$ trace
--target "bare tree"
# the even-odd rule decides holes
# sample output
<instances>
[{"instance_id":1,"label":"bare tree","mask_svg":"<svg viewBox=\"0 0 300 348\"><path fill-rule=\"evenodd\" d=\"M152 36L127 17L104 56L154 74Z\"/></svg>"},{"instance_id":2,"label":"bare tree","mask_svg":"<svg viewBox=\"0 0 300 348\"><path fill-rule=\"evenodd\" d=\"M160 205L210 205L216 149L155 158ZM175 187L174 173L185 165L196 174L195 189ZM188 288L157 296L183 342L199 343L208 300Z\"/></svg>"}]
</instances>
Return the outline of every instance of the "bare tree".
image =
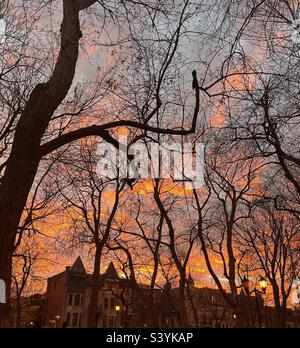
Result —
<instances>
[{"instance_id":1,"label":"bare tree","mask_svg":"<svg viewBox=\"0 0 300 348\"><path fill-rule=\"evenodd\" d=\"M206 176L206 188L198 190L194 189L193 192L195 200L193 206L196 210L198 217L195 227L199 240L202 252L209 272L224 298L227 302L236 312L240 321L240 325L246 325L247 317L245 312L246 310L240 302L239 296L239 289L241 285L240 262L243 257L243 250L239 249L239 241L237 229L240 220L250 218L251 207L248 201L255 192L255 179L262 167L261 165L251 158L247 161L241 161L240 158L242 149L229 149L224 145L219 137L216 137L215 142L207 149ZM216 268L213 260L217 257L218 263ZM222 282L221 277L226 279Z\"/></svg>"},{"instance_id":2,"label":"bare tree","mask_svg":"<svg viewBox=\"0 0 300 348\"><path fill-rule=\"evenodd\" d=\"M71 243L77 247L85 244L89 246L93 253L93 282L90 302L88 312L88 327L94 327L97 325L96 320L101 261L105 247L112 233L117 210L121 206L120 197L121 193L127 181L117 179L101 179L96 172L96 164L90 151L82 149L80 153L80 157L76 162L76 166L66 168L61 172L61 176L58 181L59 189L61 195L64 201L64 206L71 218L72 224L71 228L74 232L71 239ZM78 174L74 177L74 171Z\"/></svg>"},{"instance_id":3,"label":"bare tree","mask_svg":"<svg viewBox=\"0 0 300 348\"><path fill-rule=\"evenodd\" d=\"M292 287L299 274L299 222L294 216L286 212L278 211L274 205L274 201L261 200L256 202L251 218L241 223L240 242L246 249L246 257L247 263L242 266L249 272L253 272L255 277L260 271L268 280L272 289L272 299L274 302L277 314L277 327L286 327L286 315L288 303L288 299L291 293Z\"/></svg>"},{"instance_id":4,"label":"bare tree","mask_svg":"<svg viewBox=\"0 0 300 348\"><path fill-rule=\"evenodd\" d=\"M15 322L15 327L17 328L21 327L21 316L23 308L22 297L30 285L29 283L35 281L35 276L37 276L35 268L39 254L38 253L37 243L35 242L34 238L24 238L22 245L18 247L14 254L13 272L12 276L15 301L15 315L16 313Z\"/></svg>"},{"instance_id":5,"label":"bare tree","mask_svg":"<svg viewBox=\"0 0 300 348\"><path fill-rule=\"evenodd\" d=\"M180 37L183 24L186 19L186 10L189 2L186 1L178 17L177 24L171 36L172 38L166 50L166 56L162 63L156 88L153 106L145 108L146 117L143 121L123 118L106 123L102 120L91 125L75 129L64 124L53 132L53 125L60 107L70 91L77 97L76 89L71 88L74 78L79 52L79 45L82 35L80 23L80 16L92 6L100 6L106 20L107 12L112 13L112 11L104 5L94 0L62 0L63 14L60 36L59 53L49 70L47 66L46 77L40 78L35 74L35 81L31 84L29 93L21 109L18 120L15 124L13 136L7 159L3 165L4 172L1 183L0 192L0 218L1 222L0 241L0 277L6 281L8 298L9 298L10 285L11 263L16 234L20 219L41 160L45 156L61 147L81 138L89 136L97 136L115 145L118 144L108 130L121 126L128 126L139 130L157 133L185 134L194 133L198 114L193 115L191 126L187 128L182 127L170 129L151 125L151 120L161 107L160 92L168 69L176 51ZM162 5L152 7L141 2L137 4L149 14L149 20L166 8ZM38 12L49 4L51 12L51 2L42 2L39 8L34 8ZM74 119L74 111L66 115ZM127 18L130 31L131 21ZM5 310L5 306L1 306L1 310ZM193 78L196 82L196 72ZM199 104L198 98L195 104ZM126 17L129 12L125 11ZM137 15L134 10L133 15Z\"/></svg>"}]
</instances>

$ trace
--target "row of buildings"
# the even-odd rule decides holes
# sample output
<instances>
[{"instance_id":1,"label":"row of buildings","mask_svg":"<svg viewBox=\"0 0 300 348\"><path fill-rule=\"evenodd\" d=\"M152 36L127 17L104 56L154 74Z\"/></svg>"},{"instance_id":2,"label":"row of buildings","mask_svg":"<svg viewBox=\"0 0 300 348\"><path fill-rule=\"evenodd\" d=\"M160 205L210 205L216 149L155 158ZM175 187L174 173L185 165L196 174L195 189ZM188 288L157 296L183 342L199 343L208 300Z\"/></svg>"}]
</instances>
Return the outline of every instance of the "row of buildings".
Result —
<instances>
[{"instance_id":1,"label":"row of buildings","mask_svg":"<svg viewBox=\"0 0 300 348\"><path fill-rule=\"evenodd\" d=\"M158 328L179 327L180 318L179 305L179 289L171 287L169 283L165 285L164 289L154 289L141 285L137 287L128 279L120 278L113 263L110 263L107 269L100 277L98 291L98 302L95 316L95 326L100 328L143 327L154 327ZM48 278L46 293L40 298L40 315L35 316L39 319L31 319L29 326L83 328L87 327L88 314L92 285L92 275L87 273L80 257L79 256L71 267L66 267L65 271ZM188 326L208 328L218 327L223 328L231 328L243 326L258 327L276 327L276 314L274 308L264 306L262 299L259 304L254 297L241 294L239 300L243 302L246 307L246 317L241 324L237 315L224 299L218 290L205 287L201 288L196 287L190 275L187 281L186 307ZM288 310L287 317L287 327L300 327L300 312ZM258 309L260 317L258 319Z\"/></svg>"}]
</instances>

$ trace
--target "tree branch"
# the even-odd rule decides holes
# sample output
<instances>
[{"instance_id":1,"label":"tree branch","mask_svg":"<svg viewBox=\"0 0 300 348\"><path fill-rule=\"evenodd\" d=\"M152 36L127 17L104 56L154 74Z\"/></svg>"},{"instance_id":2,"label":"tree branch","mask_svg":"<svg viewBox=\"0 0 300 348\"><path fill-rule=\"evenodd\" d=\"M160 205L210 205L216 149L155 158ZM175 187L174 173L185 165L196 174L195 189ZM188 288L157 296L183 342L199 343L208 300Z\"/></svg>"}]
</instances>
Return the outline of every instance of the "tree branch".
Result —
<instances>
[{"instance_id":1,"label":"tree branch","mask_svg":"<svg viewBox=\"0 0 300 348\"><path fill-rule=\"evenodd\" d=\"M97 2L97 0L77 0L78 7L79 11L81 11L88 8L93 5L93 4Z\"/></svg>"},{"instance_id":2,"label":"tree branch","mask_svg":"<svg viewBox=\"0 0 300 348\"><path fill-rule=\"evenodd\" d=\"M105 140L112 144L116 147L119 145L116 139L115 139L109 134L108 129L120 127L130 127L155 133L159 134L180 135L188 135L194 133L196 129L198 114L199 114L200 94L200 90L197 78L196 70L192 72L193 78L193 89L196 89L195 95L195 99L196 99L192 124L190 129L168 129L156 127L152 126L148 124L130 120L123 120L110 122L106 124L100 125L93 125L70 132L62 135L57 138L46 143L41 145L40 152L41 157L46 155L59 148L67 144L85 137L92 136L100 136Z\"/></svg>"}]
</instances>

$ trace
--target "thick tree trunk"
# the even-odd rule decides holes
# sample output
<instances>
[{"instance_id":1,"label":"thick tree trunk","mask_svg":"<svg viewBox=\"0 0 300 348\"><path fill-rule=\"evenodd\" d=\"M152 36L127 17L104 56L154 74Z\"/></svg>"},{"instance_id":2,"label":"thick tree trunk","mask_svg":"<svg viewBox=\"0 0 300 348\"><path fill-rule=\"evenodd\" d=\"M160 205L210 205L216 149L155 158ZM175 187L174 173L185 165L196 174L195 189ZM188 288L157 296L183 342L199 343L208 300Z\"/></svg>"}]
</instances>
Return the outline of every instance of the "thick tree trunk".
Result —
<instances>
[{"instance_id":1,"label":"thick tree trunk","mask_svg":"<svg viewBox=\"0 0 300 348\"><path fill-rule=\"evenodd\" d=\"M8 162L7 167L0 189L0 278L6 282L7 300L9 303L10 294L12 257L14 249L14 244L19 222L34 178L38 167L39 159L39 142L37 142L38 134L33 134L34 132L28 128L20 127L16 132L15 139L11 155ZM27 122L22 120L21 125ZM27 116L24 111L23 117ZM0 315L7 314L2 312ZM8 310L4 309L5 313Z\"/></svg>"},{"instance_id":2,"label":"thick tree trunk","mask_svg":"<svg viewBox=\"0 0 300 348\"><path fill-rule=\"evenodd\" d=\"M17 297L16 306L16 323L15 327L18 328L22 327L21 326L21 300L20 296Z\"/></svg>"},{"instance_id":3,"label":"thick tree trunk","mask_svg":"<svg viewBox=\"0 0 300 348\"><path fill-rule=\"evenodd\" d=\"M98 247L96 247L96 252L94 262L94 266L92 282L91 296L88 311L88 322L87 324L88 328L96 328L97 326L97 309L98 295L100 276L100 268L101 260L102 248Z\"/></svg>"},{"instance_id":4,"label":"thick tree trunk","mask_svg":"<svg viewBox=\"0 0 300 348\"><path fill-rule=\"evenodd\" d=\"M158 262L158 257L156 254L154 257L154 268L151 280L150 290L151 288L150 297L150 317L148 321L148 326L153 327L151 328L158 327L155 302L154 296L154 292L158 270L159 263Z\"/></svg>"},{"instance_id":5,"label":"thick tree trunk","mask_svg":"<svg viewBox=\"0 0 300 348\"><path fill-rule=\"evenodd\" d=\"M277 320L276 328L286 328L286 308L283 308L283 306L276 306Z\"/></svg>"},{"instance_id":6,"label":"thick tree trunk","mask_svg":"<svg viewBox=\"0 0 300 348\"><path fill-rule=\"evenodd\" d=\"M190 304L192 309L194 320L195 325L198 329L199 325L197 311L197 310L194 303L191 290L189 284L187 284L187 293Z\"/></svg>"},{"instance_id":7,"label":"thick tree trunk","mask_svg":"<svg viewBox=\"0 0 300 348\"><path fill-rule=\"evenodd\" d=\"M6 282L7 296L8 302L10 297L11 273L11 268L14 245L20 219L40 162L40 143L53 114L67 94L72 82L78 57L78 43L81 36L79 21L79 9L76 1L72 0L64 0L63 4L64 8L64 17L61 32L61 46L60 53L53 74L47 83L39 84L34 88L17 125L11 152L7 163L5 173L2 180L0 190L0 278ZM0 305L0 324L4 317L7 317L8 313L9 303L5 305Z\"/></svg>"},{"instance_id":8,"label":"thick tree trunk","mask_svg":"<svg viewBox=\"0 0 300 348\"><path fill-rule=\"evenodd\" d=\"M186 310L186 298L185 294L186 276L185 271L182 271L180 275L179 295L179 313L180 315L179 320L179 324L181 328L185 328L188 327L188 322Z\"/></svg>"},{"instance_id":9,"label":"thick tree trunk","mask_svg":"<svg viewBox=\"0 0 300 348\"><path fill-rule=\"evenodd\" d=\"M280 327L282 328L286 328L286 309L282 308L281 310L281 314Z\"/></svg>"},{"instance_id":10,"label":"thick tree trunk","mask_svg":"<svg viewBox=\"0 0 300 348\"><path fill-rule=\"evenodd\" d=\"M279 287L276 281L277 280L272 279L271 281L273 292L274 300L276 311L277 320L276 327L281 328L285 328L286 326L286 300L282 299L282 303L281 300L281 299Z\"/></svg>"}]
</instances>

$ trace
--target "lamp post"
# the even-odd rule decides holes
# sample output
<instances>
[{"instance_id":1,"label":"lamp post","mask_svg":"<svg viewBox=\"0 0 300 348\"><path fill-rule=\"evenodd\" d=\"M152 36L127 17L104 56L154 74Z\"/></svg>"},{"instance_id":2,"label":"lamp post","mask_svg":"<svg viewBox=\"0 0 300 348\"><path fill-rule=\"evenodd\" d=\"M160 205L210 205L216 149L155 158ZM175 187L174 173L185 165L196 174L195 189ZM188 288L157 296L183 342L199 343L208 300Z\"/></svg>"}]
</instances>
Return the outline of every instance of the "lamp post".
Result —
<instances>
[{"instance_id":1,"label":"lamp post","mask_svg":"<svg viewBox=\"0 0 300 348\"><path fill-rule=\"evenodd\" d=\"M119 315L121 308L121 306L120 305L116 305L115 307L116 313L117 311L116 322L116 326L117 326L119 319ZM118 327L120 326L119 324Z\"/></svg>"},{"instance_id":2,"label":"lamp post","mask_svg":"<svg viewBox=\"0 0 300 348\"><path fill-rule=\"evenodd\" d=\"M59 323L60 317L61 316L57 315L55 317L56 328L59 327Z\"/></svg>"},{"instance_id":3,"label":"lamp post","mask_svg":"<svg viewBox=\"0 0 300 348\"><path fill-rule=\"evenodd\" d=\"M259 280L258 278L258 283L261 289L262 290L258 290L255 285L254 290L250 291L250 282L249 280L245 275L242 280L242 287L243 287L246 294L250 296L251 296L252 293L255 293L255 297L257 310L258 317L259 327L262 328L262 321L260 307L259 302L259 298L261 298L261 294L262 295L266 294L267 285L267 279L264 277L260 276Z\"/></svg>"}]
</instances>

